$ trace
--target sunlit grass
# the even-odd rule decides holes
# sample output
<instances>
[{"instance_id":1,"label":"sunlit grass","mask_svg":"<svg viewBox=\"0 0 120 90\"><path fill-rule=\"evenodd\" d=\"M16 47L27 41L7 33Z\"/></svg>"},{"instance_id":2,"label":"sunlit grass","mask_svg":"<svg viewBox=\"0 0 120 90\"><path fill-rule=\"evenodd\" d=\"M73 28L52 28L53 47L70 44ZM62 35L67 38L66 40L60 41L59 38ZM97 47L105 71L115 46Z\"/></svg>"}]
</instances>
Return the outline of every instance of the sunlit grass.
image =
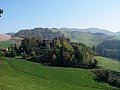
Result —
<instances>
[{"instance_id":1,"label":"sunlit grass","mask_svg":"<svg viewBox=\"0 0 120 90\"><path fill-rule=\"evenodd\" d=\"M115 60L103 57L98 57L100 56L96 57L96 58L98 62L98 66L108 69L118 71L120 71L120 62Z\"/></svg>"},{"instance_id":2,"label":"sunlit grass","mask_svg":"<svg viewBox=\"0 0 120 90\"><path fill-rule=\"evenodd\" d=\"M113 87L105 83L98 82L94 80L96 78L94 74L89 70L88 69L72 68L53 67L51 67L46 66L36 63L35 63L20 59L21 60L17 59L6 58L5 61L4 59L0 65L0 90L110 90L114 89L118 90L118 88Z\"/></svg>"}]
</instances>

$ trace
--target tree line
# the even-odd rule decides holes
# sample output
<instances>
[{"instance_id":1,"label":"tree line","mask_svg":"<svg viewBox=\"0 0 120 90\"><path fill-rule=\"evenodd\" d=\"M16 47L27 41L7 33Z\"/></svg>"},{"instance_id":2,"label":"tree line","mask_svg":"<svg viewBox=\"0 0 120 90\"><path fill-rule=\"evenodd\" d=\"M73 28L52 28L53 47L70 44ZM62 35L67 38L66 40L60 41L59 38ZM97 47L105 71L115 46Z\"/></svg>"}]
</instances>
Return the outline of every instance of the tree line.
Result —
<instances>
[{"instance_id":1,"label":"tree line","mask_svg":"<svg viewBox=\"0 0 120 90\"><path fill-rule=\"evenodd\" d=\"M17 55L22 55L22 58L35 62L41 63L43 64L55 66L74 67L78 67L91 68L95 68L97 66L97 62L94 57L95 56L95 52L89 47L82 43L79 43L71 42L67 39L64 37L60 37L52 39L45 39L41 40L40 38L36 37L27 38L24 38L22 41L20 46L15 45L17 44L10 46L12 47L7 50L11 51L7 53L6 56L10 56L15 57Z\"/></svg>"}]
</instances>

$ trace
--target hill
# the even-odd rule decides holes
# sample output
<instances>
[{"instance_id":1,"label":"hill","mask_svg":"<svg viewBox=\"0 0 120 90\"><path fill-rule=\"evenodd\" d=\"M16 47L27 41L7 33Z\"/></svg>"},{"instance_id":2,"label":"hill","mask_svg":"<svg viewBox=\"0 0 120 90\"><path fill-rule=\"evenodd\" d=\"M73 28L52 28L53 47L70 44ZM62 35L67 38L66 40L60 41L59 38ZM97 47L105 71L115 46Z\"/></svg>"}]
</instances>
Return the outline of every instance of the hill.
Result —
<instances>
[{"instance_id":1,"label":"hill","mask_svg":"<svg viewBox=\"0 0 120 90\"><path fill-rule=\"evenodd\" d=\"M53 67L44 66L40 64L35 63L26 61L24 60L15 59L5 58L5 60L2 60L0 64L0 90L118 90L120 89L111 86L106 83L100 82L95 81L95 75L89 70L85 69L71 68Z\"/></svg>"},{"instance_id":2,"label":"hill","mask_svg":"<svg viewBox=\"0 0 120 90\"><path fill-rule=\"evenodd\" d=\"M16 33L11 32L9 33L5 33L8 35L14 35Z\"/></svg>"},{"instance_id":3,"label":"hill","mask_svg":"<svg viewBox=\"0 0 120 90\"><path fill-rule=\"evenodd\" d=\"M0 34L0 41L4 41L12 39L11 38L11 36L6 34Z\"/></svg>"},{"instance_id":4,"label":"hill","mask_svg":"<svg viewBox=\"0 0 120 90\"><path fill-rule=\"evenodd\" d=\"M108 35L116 35L116 33L108 31L108 30L96 28L90 28L84 29L72 28L61 28L62 30L69 31L75 31L84 32L97 33L102 33Z\"/></svg>"},{"instance_id":5,"label":"hill","mask_svg":"<svg viewBox=\"0 0 120 90\"><path fill-rule=\"evenodd\" d=\"M27 37L34 36L38 36L42 38L52 38L64 36L64 35L59 32L60 31L54 32L50 29L46 28L35 28L33 29L29 29L31 30L25 29L27 30L21 30L19 31L15 34L12 36L19 37Z\"/></svg>"},{"instance_id":6,"label":"hill","mask_svg":"<svg viewBox=\"0 0 120 90\"><path fill-rule=\"evenodd\" d=\"M96 58L98 62L98 66L102 67L103 68L112 70L119 71L120 73L120 62L115 60L103 57L97 56Z\"/></svg>"},{"instance_id":7,"label":"hill","mask_svg":"<svg viewBox=\"0 0 120 90\"><path fill-rule=\"evenodd\" d=\"M77 29L78 30L74 29L75 30L71 29L69 29L63 28L59 30L60 32L71 39L71 41L76 42L82 42L89 46L93 46L92 45L96 46L102 42L108 40L120 40L120 36L116 36L114 35L115 36L103 34L101 31L101 33L97 33L97 31L93 33L88 32L86 31L87 32L80 31ZM91 29L91 30L95 31L92 29Z\"/></svg>"},{"instance_id":8,"label":"hill","mask_svg":"<svg viewBox=\"0 0 120 90\"><path fill-rule=\"evenodd\" d=\"M102 34L96 34L84 32L74 31L65 31L61 30L61 33L70 38L72 40L70 41L77 42L82 42L88 45L89 46L95 45L96 46L102 42L106 40L112 39L113 37L114 36L110 36Z\"/></svg>"},{"instance_id":9,"label":"hill","mask_svg":"<svg viewBox=\"0 0 120 90\"><path fill-rule=\"evenodd\" d=\"M97 33L97 31L93 33L86 31L85 32L78 30L80 29L75 30L77 29L72 30L74 29L63 28L59 29L55 28L34 28L36 29L25 30L21 30L14 35L15 36L19 37L32 36L37 36L51 38L63 36L68 37L72 40L70 41L77 42L82 42L90 46L94 45L96 46L102 42L108 40L120 40L120 36L114 36L108 35L101 33ZM92 29L89 30L93 31L91 30L95 31L95 28L94 30Z\"/></svg>"},{"instance_id":10,"label":"hill","mask_svg":"<svg viewBox=\"0 0 120 90\"><path fill-rule=\"evenodd\" d=\"M100 44L96 47L96 51L97 55L106 57L111 58L112 58L120 60L120 56L119 58L120 54L120 40L109 40L105 41Z\"/></svg>"},{"instance_id":11,"label":"hill","mask_svg":"<svg viewBox=\"0 0 120 90\"><path fill-rule=\"evenodd\" d=\"M0 41L0 48L9 48L7 47L11 45L12 44L13 44L14 41L12 40L9 40L5 41Z\"/></svg>"}]
</instances>

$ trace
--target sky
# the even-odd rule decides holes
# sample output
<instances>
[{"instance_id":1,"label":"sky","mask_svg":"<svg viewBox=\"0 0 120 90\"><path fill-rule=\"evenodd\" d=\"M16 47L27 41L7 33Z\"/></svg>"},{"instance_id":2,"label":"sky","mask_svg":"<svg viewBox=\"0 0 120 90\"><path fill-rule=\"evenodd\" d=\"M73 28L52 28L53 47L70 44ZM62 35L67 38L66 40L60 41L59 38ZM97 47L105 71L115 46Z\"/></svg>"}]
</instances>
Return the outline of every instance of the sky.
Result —
<instances>
[{"instance_id":1,"label":"sky","mask_svg":"<svg viewBox=\"0 0 120 90\"><path fill-rule=\"evenodd\" d=\"M114 32L120 31L120 0L0 0L0 8L4 10L4 13L0 19L0 33L12 32L16 32L22 29L29 29L39 27L55 28L53 27L59 28L63 27L72 28L78 28L82 29L87 28L96 28L105 29Z\"/></svg>"}]
</instances>

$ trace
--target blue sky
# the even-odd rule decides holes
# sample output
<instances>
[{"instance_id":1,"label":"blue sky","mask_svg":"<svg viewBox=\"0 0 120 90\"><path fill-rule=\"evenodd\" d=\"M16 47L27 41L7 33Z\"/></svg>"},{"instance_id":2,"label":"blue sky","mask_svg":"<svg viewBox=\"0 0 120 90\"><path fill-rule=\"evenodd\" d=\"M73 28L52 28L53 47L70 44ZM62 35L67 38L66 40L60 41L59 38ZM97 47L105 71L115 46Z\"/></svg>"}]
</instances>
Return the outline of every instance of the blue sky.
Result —
<instances>
[{"instance_id":1,"label":"blue sky","mask_svg":"<svg viewBox=\"0 0 120 90\"><path fill-rule=\"evenodd\" d=\"M59 27L78 28L89 28L94 27L98 28L105 29L115 32L116 31L120 31L120 0L0 0L0 8L4 9L4 13L0 19L0 33L11 32L16 32L22 29L26 29L40 27L47 27L51 28L54 27L61 28Z\"/></svg>"}]
</instances>

